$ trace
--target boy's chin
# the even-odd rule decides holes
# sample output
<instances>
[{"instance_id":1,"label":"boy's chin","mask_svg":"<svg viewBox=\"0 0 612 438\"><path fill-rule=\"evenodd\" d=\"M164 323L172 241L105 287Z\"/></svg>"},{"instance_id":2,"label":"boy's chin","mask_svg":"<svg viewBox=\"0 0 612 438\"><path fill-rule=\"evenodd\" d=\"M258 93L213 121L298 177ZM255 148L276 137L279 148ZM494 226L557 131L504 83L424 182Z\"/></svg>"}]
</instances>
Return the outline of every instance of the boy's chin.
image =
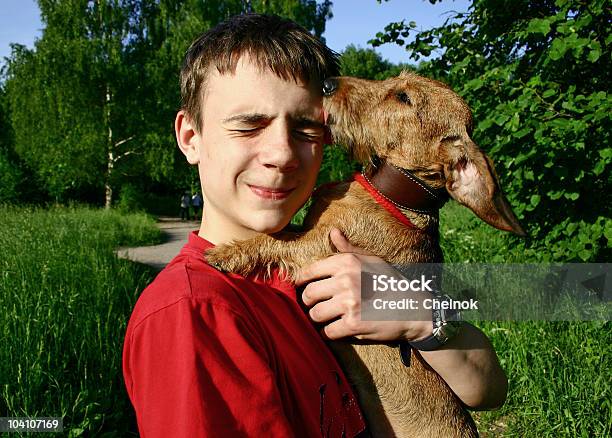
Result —
<instances>
[{"instance_id":1,"label":"boy's chin","mask_svg":"<svg viewBox=\"0 0 612 438\"><path fill-rule=\"evenodd\" d=\"M250 228L254 231L260 233L269 234L273 234L282 231L289 223L291 219L291 216L287 217L271 218L266 218L258 221L250 223Z\"/></svg>"}]
</instances>

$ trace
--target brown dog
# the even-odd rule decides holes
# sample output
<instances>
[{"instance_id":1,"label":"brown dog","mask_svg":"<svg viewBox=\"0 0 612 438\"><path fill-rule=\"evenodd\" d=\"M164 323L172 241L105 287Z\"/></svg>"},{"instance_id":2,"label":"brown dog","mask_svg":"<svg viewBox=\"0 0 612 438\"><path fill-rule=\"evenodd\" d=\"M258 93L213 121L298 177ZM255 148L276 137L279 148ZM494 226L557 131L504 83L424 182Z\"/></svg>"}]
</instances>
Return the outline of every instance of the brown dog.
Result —
<instances>
[{"instance_id":1,"label":"brown dog","mask_svg":"<svg viewBox=\"0 0 612 438\"><path fill-rule=\"evenodd\" d=\"M370 81L346 77L327 79L324 85L324 105L328 124L336 141L346 146L356 158L365 164L363 173L351 181L320 189L314 196L314 202L305 221L306 232L301 234L282 232L217 247L206 253L208 261L223 270L246 275L279 267L293 279L299 268L336 252L328 237L332 227L340 229L351 243L394 264L442 262L442 255L439 243L438 210L448 195L469 208L479 217L494 227L525 235L502 193L491 161L471 139L472 117L468 105L445 84L404 71L400 76L383 81ZM397 349L385 344L353 345L346 342L330 342L331 346L348 377L356 388L361 406L373 436L429 437L475 437L477 433L474 423L457 398L439 376L424 363L417 352L412 351L410 368L401 363Z\"/></svg>"}]
</instances>

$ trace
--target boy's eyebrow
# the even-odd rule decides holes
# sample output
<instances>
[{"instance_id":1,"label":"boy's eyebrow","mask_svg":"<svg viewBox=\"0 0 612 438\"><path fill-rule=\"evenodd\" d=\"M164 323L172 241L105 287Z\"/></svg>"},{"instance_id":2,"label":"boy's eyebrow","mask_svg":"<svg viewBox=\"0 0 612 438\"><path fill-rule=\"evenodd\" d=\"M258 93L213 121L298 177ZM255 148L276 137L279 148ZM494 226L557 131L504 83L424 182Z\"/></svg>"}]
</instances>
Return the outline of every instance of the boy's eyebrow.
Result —
<instances>
[{"instance_id":1,"label":"boy's eyebrow","mask_svg":"<svg viewBox=\"0 0 612 438\"><path fill-rule=\"evenodd\" d=\"M313 118L306 116L300 116L295 119L295 121L298 126L305 127L311 127L323 129L325 128L325 124Z\"/></svg>"},{"instance_id":2,"label":"boy's eyebrow","mask_svg":"<svg viewBox=\"0 0 612 438\"><path fill-rule=\"evenodd\" d=\"M238 122L248 124L257 124L268 121L273 118L269 115L258 113L243 113L234 115L222 120L222 123ZM295 124L301 127L311 127L323 129L326 125L311 117L302 115L297 117L293 120Z\"/></svg>"},{"instance_id":3,"label":"boy's eyebrow","mask_svg":"<svg viewBox=\"0 0 612 438\"><path fill-rule=\"evenodd\" d=\"M248 124L255 124L260 123L264 121L270 120L271 117L269 115L257 113L243 113L241 114L237 114L222 120L222 123L240 122Z\"/></svg>"}]
</instances>

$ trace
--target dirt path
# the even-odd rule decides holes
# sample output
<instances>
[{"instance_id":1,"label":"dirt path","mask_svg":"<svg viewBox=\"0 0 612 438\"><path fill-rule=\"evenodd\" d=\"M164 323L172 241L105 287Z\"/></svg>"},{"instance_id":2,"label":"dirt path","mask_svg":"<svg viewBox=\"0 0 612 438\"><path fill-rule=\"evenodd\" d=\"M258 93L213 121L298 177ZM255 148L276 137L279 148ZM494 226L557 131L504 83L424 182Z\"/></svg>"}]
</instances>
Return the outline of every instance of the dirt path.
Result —
<instances>
[{"instance_id":1,"label":"dirt path","mask_svg":"<svg viewBox=\"0 0 612 438\"><path fill-rule=\"evenodd\" d=\"M120 248L116 251L118 257L127 259L148 265L158 270L163 269L173 257L177 255L182 247L187 241L188 233L199 228L199 222L193 221L182 221L178 218L170 217L159 217L157 225L162 230L163 238L162 243L157 245L151 246Z\"/></svg>"}]
</instances>

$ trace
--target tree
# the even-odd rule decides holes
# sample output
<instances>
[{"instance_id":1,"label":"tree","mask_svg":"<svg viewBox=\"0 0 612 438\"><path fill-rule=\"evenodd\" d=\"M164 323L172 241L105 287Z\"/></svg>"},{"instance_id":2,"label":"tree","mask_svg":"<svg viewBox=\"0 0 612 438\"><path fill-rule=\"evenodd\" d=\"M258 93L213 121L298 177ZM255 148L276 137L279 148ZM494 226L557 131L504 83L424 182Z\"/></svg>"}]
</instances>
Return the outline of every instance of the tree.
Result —
<instances>
[{"instance_id":1,"label":"tree","mask_svg":"<svg viewBox=\"0 0 612 438\"><path fill-rule=\"evenodd\" d=\"M22 172L18 167L14 165L15 161L12 155L10 146L12 142L10 127L7 119L5 99L6 101L6 94L3 88L0 88L0 203L14 203L20 198L19 187L23 178Z\"/></svg>"},{"instance_id":2,"label":"tree","mask_svg":"<svg viewBox=\"0 0 612 438\"><path fill-rule=\"evenodd\" d=\"M358 48L353 45L348 45L342 53L340 59L341 75L352 76L367 79L382 80L392 76L398 75L402 69L414 69L413 67L405 65L395 65L388 61L383 59L381 55L372 49L368 49Z\"/></svg>"},{"instance_id":3,"label":"tree","mask_svg":"<svg viewBox=\"0 0 612 438\"><path fill-rule=\"evenodd\" d=\"M44 30L33 51L15 45L8 65L6 87L10 111L10 122L15 134L14 149L44 182L50 194L57 200L76 199L97 201L103 191L106 208L112 204L114 189L128 183L144 189L153 183L184 188L194 176L174 146L173 119L179 104L178 74L183 56L191 41L204 31L229 16L250 10L288 16L320 36L324 30L326 19L331 16L331 1L318 4L313 0L212 0L204 2L196 0L39 0Z\"/></svg>"},{"instance_id":4,"label":"tree","mask_svg":"<svg viewBox=\"0 0 612 438\"><path fill-rule=\"evenodd\" d=\"M612 157L609 129L612 99L608 91L612 69L610 64L609 7L604 0L585 1L573 0L474 0L468 13L451 16L442 27L415 33L416 23L393 22L371 42L375 45L391 42L404 44L415 61L434 52L440 56L422 65L423 72L447 82L465 98L473 109L476 122L475 138L480 145L486 148L497 163L498 172L520 219L525 223L533 239L525 243L516 241L514 245L524 249L536 260L587 261L609 260L612 235L610 172ZM404 40L413 31L416 38L406 45Z\"/></svg>"},{"instance_id":5,"label":"tree","mask_svg":"<svg viewBox=\"0 0 612 438\"><path fill-rule=\"evenodd\" d=\"M137 77L127 74L124 59L126 42L130 38L129 11L134 2L119 3L102 0L91 2L75 0L51 1L39 0L44 27L42 38L36 42L35 50L30 51L22 47L14 47L9 63L7 86L11 109L11 123L15 133L15 150L44 180L51 195L58 200L74 197L88 197L87 193L105 187L107 207L112 200L112 186L115 168L120 160L134 151L127 143L136 137L129 124L132 119L122 116L136 105L133 98L123 99L122 90L137 89Z\"/></svg>"}]
</instances>

